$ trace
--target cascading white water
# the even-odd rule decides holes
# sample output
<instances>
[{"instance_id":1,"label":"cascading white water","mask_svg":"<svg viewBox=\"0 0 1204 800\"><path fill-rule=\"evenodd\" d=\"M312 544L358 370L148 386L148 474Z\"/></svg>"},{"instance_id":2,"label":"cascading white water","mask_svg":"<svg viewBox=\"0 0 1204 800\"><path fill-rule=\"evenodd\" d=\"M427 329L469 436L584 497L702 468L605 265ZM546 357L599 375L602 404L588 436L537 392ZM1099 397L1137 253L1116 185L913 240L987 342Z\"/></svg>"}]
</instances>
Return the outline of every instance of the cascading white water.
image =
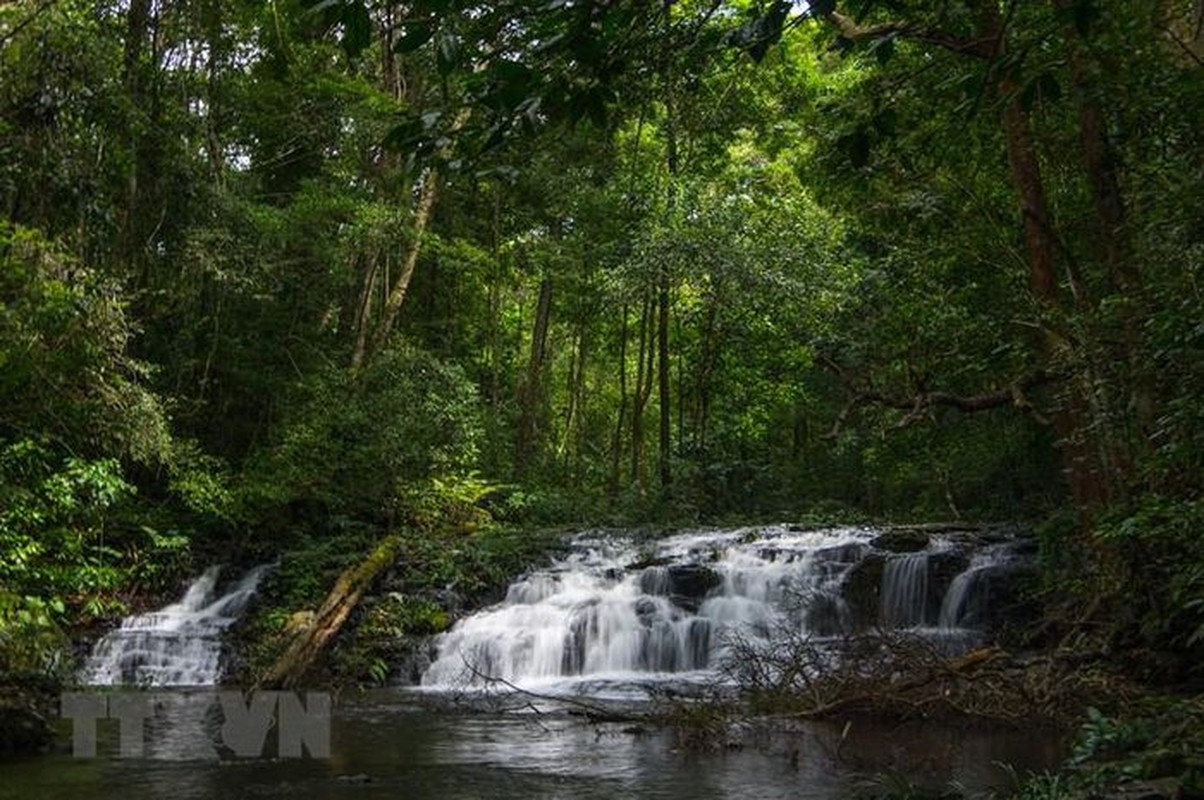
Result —
<instances>
[{"instance_id":1,"label":"cascading white water","mask_svg":"<svg viewBox=\"0 0 1204 800\"><path fill-rule=\"evenodd\" d=\"M925 622L928 601L929 587L928 575L929 561L927 552L917 552L890 558L886 563L883 574L880 617L885 628L900 628L922 626Z\"/></svg>"},{"instance_id":2,"label":"cascading white water","mask_svg":"<svg viewBox=\"0 0 1204 800\"><path fill-rule=\"evenodd\" d=\"M886 553L871 546L878 531L856 528L813 531L777 526L688 533L645 544L621 537L582 536L568 555L512 584L503 602L465 618L434 641L437 655L420 680L423 686L438 689L487 686L501 682L525 687L576 686L596 693L602 686L670 680L678 686L695 678L712 680L734 635L746 646L771 646L782 633L822 638L877 628L909 628L947 648L970 647L980 636L973 628L986 618L979 608L990 603L982 577L1003 563L1017 563L1012 544L990 545L966 561L967 552L979 549L972 540L932 539L924 550L908 554ZM856 566L874 567L861 576L881 575L867 589L863 577L850 582ZM928 627L937 621L937 600L943 596L938 628Z\"/></svg>"},{"instance_id":3,"label":"cascading white water","mask_svg":"<svg viewBox=\"0 0 1204 800\"><path fill-rule=\"evenodd\" d=\"M686 673L713 668L730 634L766 641L781 626L820 636L838 632L847 616L838 591L842 576L863 553L873 532L860 529L800 531L776 527L683 534L662 540L643 550L634 542L593 538L579 540L574 553L512 585L503 603L466 618L438 640L438 657L422 677L423 686L484 685L495 679L523 685L537 685L580 677L625 677L663 673Z\"/></svg>"},{"instance_id":4,"label":"cascading white water","mask_svg":"<svg viewBox=\"0 0 1204 800\"><path fill-rule=\"evenodd\" d=\"M938 626L943 629L959 629L979 621L975 618L987 611L980 606L990 602L989 592L982 591L982 583L992 575L1015 566L1021 560L1013 551L1011 545L1005 544L986 548L974 554L967 568L954 578L944 596L939 613Z\"/></svg>"},{"instance_id":5,"label":"cascading white water","mask_svg":"<svg viewBox=\"0 0 1204 800\"><path fill-rule=\"evenodd\" d=\"M236 621L257 589L260 579L270 566L264 565L252 569L220 596L215 596L221 567L211 567L190 585L180 601L154 612L124 618L120 626L98 641L80 674L80 682L85 685L202 686L216 685L220 677L221 635L223 631Z\"/></svg>"}]
</instances>

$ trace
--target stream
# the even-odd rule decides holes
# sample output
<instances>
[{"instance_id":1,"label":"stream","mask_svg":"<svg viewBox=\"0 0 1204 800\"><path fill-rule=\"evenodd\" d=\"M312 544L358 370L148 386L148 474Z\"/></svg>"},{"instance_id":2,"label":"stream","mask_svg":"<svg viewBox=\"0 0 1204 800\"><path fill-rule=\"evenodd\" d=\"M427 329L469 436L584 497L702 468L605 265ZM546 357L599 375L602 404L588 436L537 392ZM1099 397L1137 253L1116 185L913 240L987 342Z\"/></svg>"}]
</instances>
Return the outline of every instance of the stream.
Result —
<instances>
[{"instance_id":1,"label":"stream","mask_svg":"<svg viewBox=\"0 0 1204 800\"><path fill-rule=\"evenodd\" d=\"M606 531L581 533L566 552L515 580L501 602L466 616L432 642L425 661L395 665L396 687L342 693L333 698L328 757L277 758L273 732L259 757L241 757L224 746L223 713L208 690L221 684L222 632L237 622L267 567L224 578L213 568L197 579L178 602L151 614L130 618L99 642L80 674L81 685L152 688L168 715L148 720L142 757L120 758L118 720L99 720L96 758L73 758L70 720L62 720L60 743L50 755L6 762L0 797L86 800L119 796L125 800L247 797L570 798L843 797L899 791L898 785L866 785L871 776L943 790L982 791L1009 786L1005 763L1023 772L1055 767L1065 755L1064 737L1053 731L867 719L794 723L785 730L749 722L697 748L679 739L679 734L632 723L589 724L580 713L581 702L639 713L656 697L690 698L732 689L725 665L737 643L745 653L773 647L788 635L827 643L863 631L899 629L955 652L984 641L1014 598L1013 579L1031 566L1031 546L1010 534L939 533L901 541L870 528L807 529L782 525L681 533L659 540Z\"/></svg>"},{"instance_id":2,"label":"stream","mask_svg":"<svg viewBox=\"0 0 1204 800\"><path fill-rule=\"evenodd\" d=\"M894 774L935 789L948 789L953 782L974 790L1009 785L998 761L1024 769L1052 768L1063 755L1059 737L1039 731L946 728L930 724L883 725L877 722L852 722L846 735L842 725L814 723L788 734L759 735L753 729L743 733L741 747L699 752L680 746L673 734L618 724L593 725L548 705L521 713L463 713L434 706L412 690L397 688L348 693L338 699L332 719L330 759L176 759L171 752L183 742L148 741L148 759L115 759L116 724L100 724L99 758L72 759L69 744L54 754L6 763L0 797L78 800L120 797L124 800L279 797L316 798L404 798L414 800L464 798L690 798L838 798L867 788L867 775ZM214 740L214 730L189 726L178 733Z\"/></svg>"}]
</instances>

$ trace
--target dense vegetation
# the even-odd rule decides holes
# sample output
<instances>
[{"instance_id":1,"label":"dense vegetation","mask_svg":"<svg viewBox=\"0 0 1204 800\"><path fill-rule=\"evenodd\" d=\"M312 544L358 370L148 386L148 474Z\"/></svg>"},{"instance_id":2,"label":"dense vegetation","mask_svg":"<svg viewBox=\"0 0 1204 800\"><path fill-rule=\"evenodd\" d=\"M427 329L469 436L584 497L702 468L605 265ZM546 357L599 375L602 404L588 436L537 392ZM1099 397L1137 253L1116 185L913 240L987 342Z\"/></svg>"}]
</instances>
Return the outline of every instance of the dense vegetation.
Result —
<instances>
[{"instance_id":1,"label":"dense vegetation","mask_svg":"<svg viewBox=\"0 0 1204 800\"><path fill-rule=\"evenodd\" d=\"M1204 140L1204 7L1188 0L824 2L666 0L327 2L21 0L0 6L0 675L67 674L70 633L176 588L181 577L212 560L284 557L279 600L293 610L315 606L338 573L391 534L405 537L414 587L461 568L483 585L509 563L496 531L565 523L811 516L978 517L1041 519L1052 635L1070 637L1155 681L1199 680L1204 646ZM420 604L387 630L430 628L434 612Z\"/></svg>"}]
</instances>

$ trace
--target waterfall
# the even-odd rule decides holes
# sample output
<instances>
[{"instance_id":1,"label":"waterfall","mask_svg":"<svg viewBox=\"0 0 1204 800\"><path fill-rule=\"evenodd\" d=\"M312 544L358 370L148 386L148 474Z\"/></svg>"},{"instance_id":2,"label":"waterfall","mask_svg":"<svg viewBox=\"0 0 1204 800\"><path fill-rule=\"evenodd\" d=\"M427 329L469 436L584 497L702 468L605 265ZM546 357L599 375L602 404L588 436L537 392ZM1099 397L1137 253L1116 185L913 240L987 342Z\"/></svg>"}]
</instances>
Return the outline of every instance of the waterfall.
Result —
<instances>
[{"instance_id":1,"label":"waterfall","mask_svg":"<svg viewBox=\"0 0 1204 800\"><path fill-rule=\"evenodd\" d=\"M80 674L80 683L87 685L192 686L215 685L220 680L221 633L236 621L254 594L261 578L271 566L263 565L251 570L219 596L217 590L220 567L212 567L190 584L181 600L156 611L124 618L119 626L98 641Z\"/></svg>"},{"instance_id":2,"label":"waterfall","mask_svg":"<svg viewBox=\"0 0 1204 800\"><path fill-rule=\"evenodd\" d=\"M925 623L929 592L928 569L928 553L920 552L891 558L887 561L883 574L881 598L881 618L884 628L901 628L921 626Z\"/></svg>"},{"instance_id":3,"label":"waterfall","mask_svg":"<svg viewBox=\"0 0 1204 800\"><path fill-rule=\"evenodd\" d=\"M554 683L565 679L694 673L714 668L732 635L768 642L779 629L823 637L843 632L849 618L839 591L842 576L868 546L869 530L797 531L783 527L701 532L669 537L648 550L621 539L581 538L573 553L511 585L504 602L464 619L436 641L438 656L422 678L423 686L487 685L492 679L525 685Z\"/></svg>"},{"instance_id":4,"label":"waterfall","mask_svg":"<svg viewBox=\"0 0 1204 800\"><path fill-rule=\"evenodd\" d=\"M990 603L998 564L1018 562L1010 544L985 546L973 538L933 537L922 551L899 555L874 547L878 531L856 528L805 530L784 526L730 530L703 530L644 543L617 535L581 535L567 554L511 584L503 602L465 617L433 641L433 661L421 678L421 685L434 689L515 685L525 688L587 690L671 681L674 686L715 681L736 638L742 647L773 648L787 636L836 641L845 635L882 628L905 628L953 652L981 640L981 626L993 620L978 609Z\"/></svg>"},{"instance_id":5,"label":"waterfall","mask_svg":"<svg viewBox=\"0 0 1204 800\"><path fill-rule=\"evenodd\" d=\"M1012 570L1023 563L1023 559L1015 553L1011 543L986 548L974 555L966 569L954 578L943 598L939 613L938 626L943 629L955 629L977 626L991 614L994 599L993 582L999 580L999 576Z\"/></svg>"}]
</instances>

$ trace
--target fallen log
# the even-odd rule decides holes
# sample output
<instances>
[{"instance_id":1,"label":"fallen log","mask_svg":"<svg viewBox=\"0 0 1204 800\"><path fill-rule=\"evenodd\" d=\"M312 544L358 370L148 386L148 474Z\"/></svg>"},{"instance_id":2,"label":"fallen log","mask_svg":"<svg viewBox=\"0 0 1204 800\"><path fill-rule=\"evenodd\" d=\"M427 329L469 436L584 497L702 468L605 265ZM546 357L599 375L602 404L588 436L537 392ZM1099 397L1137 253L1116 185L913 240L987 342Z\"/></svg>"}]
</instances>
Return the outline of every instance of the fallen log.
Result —
<instances>
[{"instance_id":1,"label":"fallen log","mask_svg":"<svg viewBox=\"0 0 1204 800\"><path fill-rule=\"evenodd\" d=\"M401 537L391 536L381 541L366 559L342 573L317 612L299 621L285 650L259 682L262 688L284 689L295 688L306 676L325 647L339 632L366 591L380 574L394 563L401 546Z\"/></svg>"}]
</instances>

